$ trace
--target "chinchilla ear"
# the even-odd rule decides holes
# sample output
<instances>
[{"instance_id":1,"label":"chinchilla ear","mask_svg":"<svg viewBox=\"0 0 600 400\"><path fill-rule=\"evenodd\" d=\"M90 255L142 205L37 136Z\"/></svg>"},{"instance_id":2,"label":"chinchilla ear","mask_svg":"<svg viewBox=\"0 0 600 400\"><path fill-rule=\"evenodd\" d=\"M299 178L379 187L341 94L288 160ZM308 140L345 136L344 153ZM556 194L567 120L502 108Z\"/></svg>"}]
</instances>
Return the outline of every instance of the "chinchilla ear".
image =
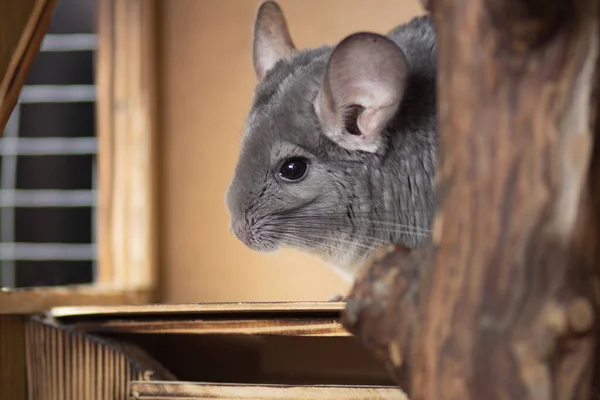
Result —
<instances>
[{"instance_id":1,"label":"chinchilla ear","mask_svg":"<svg viewBox=\"0 0 600 400\"><path fill-rule=\"evenodd\" d=\"M341 146L349 150L358 150L377 153L383 142L383 133L386 127L399 108L406 84L407 66L404 54L396 44L386 37L375 33L362 32L348 36L337 45L329 59L321 87L315 101L315 109L327 136Z\"/></svg>"},{"instance_id":2,"label":"chinchilla ear","mask_svg":"<svg viewBox=\"0 0 600 400\"><path fill-rule=\"evenodd\" d=\"M258 79L262 80L267 72L280 60L288 57L294 53L296 48L291 38L285 18L279 5L273 1L265 1L259 7L255 21L253 47L253 65Z\"/></svg>"}]
</instances>

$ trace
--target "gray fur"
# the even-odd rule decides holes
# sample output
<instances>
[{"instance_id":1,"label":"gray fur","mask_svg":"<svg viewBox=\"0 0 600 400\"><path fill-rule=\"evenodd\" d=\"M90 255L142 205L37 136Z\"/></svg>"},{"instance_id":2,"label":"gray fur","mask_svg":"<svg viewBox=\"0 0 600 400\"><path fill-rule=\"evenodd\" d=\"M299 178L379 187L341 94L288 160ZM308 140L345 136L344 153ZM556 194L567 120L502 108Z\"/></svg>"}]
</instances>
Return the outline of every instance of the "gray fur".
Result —
<instances>
[{"instance_id":1,"label":"gray fur","mask_svg":"<svg viewBox=\"0 0 600 400\"><path fill-rule=\"evenodd\" d=\"M408 67L407 86L398 111L387 126L383 151L372 153L345 150L328 138L324 133L313 104L320 87L333 46L298 51L290 58L280 60L256 87L252 106L248 115L240 153L234 176L227 193L227 205L231 218L231 229L248 247L260 251L272 251L282 247L291 247L317 255L341 269L350 280L362 262L378 245L401 242L411 247L417 247L427 238L435 207L434 176L436 127L435 104L436 48L434 28L429 16L422 16L398 27L387 35L403 51ZM308 175L300 182L286 183L276 179L280 162L291 156L304 156L310 160Z\"/></svg>"}]
</instances>

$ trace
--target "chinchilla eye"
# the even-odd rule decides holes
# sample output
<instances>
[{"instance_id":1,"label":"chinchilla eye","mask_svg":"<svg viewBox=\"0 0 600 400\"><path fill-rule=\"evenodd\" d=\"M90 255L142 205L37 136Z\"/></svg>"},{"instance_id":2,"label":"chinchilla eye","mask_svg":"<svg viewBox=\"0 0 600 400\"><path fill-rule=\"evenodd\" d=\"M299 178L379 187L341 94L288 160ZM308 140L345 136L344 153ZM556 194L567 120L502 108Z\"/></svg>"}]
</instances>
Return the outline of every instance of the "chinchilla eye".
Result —
<instances>
[{"instance_id":1,"label":"chinchilla eye","mask_svg":"<svg viewBox=\"0 0 600 400\"><path fill-rule=\"evenodd\" d=\"M289 181L297 181L301 179L305 176L308 169L308 163L306 159L300 158L291 158L284 161L281 166L279 172L279 176L283 179Z\"/></svg>"}]
</instances>

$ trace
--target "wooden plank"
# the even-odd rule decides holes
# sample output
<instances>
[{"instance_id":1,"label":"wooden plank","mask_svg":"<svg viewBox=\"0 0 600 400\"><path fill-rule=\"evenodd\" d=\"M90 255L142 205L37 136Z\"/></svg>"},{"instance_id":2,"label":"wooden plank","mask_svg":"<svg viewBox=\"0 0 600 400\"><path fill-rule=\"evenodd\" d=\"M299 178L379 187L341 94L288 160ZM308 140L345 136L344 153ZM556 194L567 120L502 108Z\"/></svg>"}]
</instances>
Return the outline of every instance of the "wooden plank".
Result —
<instances>
[{"instance_id":1,"label":"wooden plank","mask_svg":"<svg viewBox=\"0 0 600 400\"><path fill-rule=\"evenodd\" d=\"M147 302L152 296L148 291L125 291L99 287L87 286L74 286L70 287L42 288L7 290L0 289L0 314L33 314L47 311L53 307L58 306L69 306L88 305L92 304L103 305L136 304Z\"/></svg>"},{"instance_id":2,"label":"wooden plank","mask_svg":"<svg viewBox=\"0 0 600 400\"><path fill-rule=\"evenodd\" d=\"M134 381L129 384L130 397L137 400L198 399L229 400L233 399L244 400L276 399L281 400L353 400L365 399L374 400L379 399L394 400L408 400L404 392L395 387L373 386L335 386L331 385L309 386L265 385L219 384L211 384L188 382L164 382L156 381L152 382Z\"/></svg>"},{"instance_id":3,"label":"wooden plank","mask_svg":"<svg viewBox=\"0 0 600 400\"><path fill-rule=\"evenodd\" d=\"M57 319L69 317L84 317L88 316L109 318L127 316L131 318L135 316L164 315L217 314L245 314L249 313L266 315L289 314L296 314L313 315L339 313L344 309L345 302L310 302L258 302L236 303L213 303L191 304L154 304L134 305L100 306L57 307L50 310L50 314Z\"/></svg>"},{"instance_id":4,"label":"wooden plank","mask_svg":"<svg viewBox=\"0 0 600 400\"><path fill-rule=\"evenodd\" d=\"M244 335L268 335L338 337L351 336L337 319L299 318L290 318L272 319L239 319L217 320L204 319L184 320L148 320L141 321L131 320L113 320L98 322L85 322L73 324L74 328L91 333L133 333L156 334L193 334L197 335L214 334L225 335L229 334Z\"/></svg>"},{"instance_id":5,"label":"wooden plank","mask_svg":"<svg viewBox=\"0 0 600 400\"><path fill-rule=\"evenodd\" d=\"M38 53L43 38L51 21L54 10L58 0L0 0L0 46L0 136L17 101L17 100L30 68Z\"/></svg>"},{"instance_id":6,"label":"wooden plank","mask_svg":"<svg viewBox=\"0 0 600 400\"><path fill-rule=\"evenodd\" d=\"M97 80L98 84L98 122L100 149L98 162L99 184L99 266L98 283L126 289L141 289L154 288L156 283L157 265L156 222L157 218L156 171L156 91L155 52L156 46L155 23L155 2L151 0L129 0L125 1L101 0L99 33L100 39Z\"/></svg>"},{"instance_id":7,"label":"wooden plank","mask_svg":"<svg viewBox=\"0 0 600 400\"><path fill-rule=\"evenodd\" d=\"M0 399L4 399L19 400L27 398L26 361L25 346L24 323L24 317L20 316L16 316L0 315Z\"/></svg>"}]
</instances>

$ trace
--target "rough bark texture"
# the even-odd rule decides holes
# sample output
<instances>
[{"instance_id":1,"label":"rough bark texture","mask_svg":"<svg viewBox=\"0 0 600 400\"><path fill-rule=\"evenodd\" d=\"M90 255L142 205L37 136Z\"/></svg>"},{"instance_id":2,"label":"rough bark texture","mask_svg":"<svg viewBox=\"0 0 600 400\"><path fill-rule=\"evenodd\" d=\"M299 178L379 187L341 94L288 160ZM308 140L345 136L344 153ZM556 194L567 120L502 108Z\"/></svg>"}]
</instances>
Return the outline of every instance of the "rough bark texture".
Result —
<instances>
[{"instance_id":1,"label":"rough bark texture","mask_svg":"<svg viewBox=\"0 0 600 400\"><path fill-rule=\"evenodd\" d=\"M595 0L552 1L530 0L431 0L426 3L434 15L439 42L438 101L439 150L437 175L438 211L430 245L411 252L399 246L378 251L367 264L349 296L343 324L384 362L412 400L572 399L598 398L596 362L597 313L600 300L600 131L595 121L597 103L592 97L598 50L598 6Z\"/></svg>"}]
</instances>

